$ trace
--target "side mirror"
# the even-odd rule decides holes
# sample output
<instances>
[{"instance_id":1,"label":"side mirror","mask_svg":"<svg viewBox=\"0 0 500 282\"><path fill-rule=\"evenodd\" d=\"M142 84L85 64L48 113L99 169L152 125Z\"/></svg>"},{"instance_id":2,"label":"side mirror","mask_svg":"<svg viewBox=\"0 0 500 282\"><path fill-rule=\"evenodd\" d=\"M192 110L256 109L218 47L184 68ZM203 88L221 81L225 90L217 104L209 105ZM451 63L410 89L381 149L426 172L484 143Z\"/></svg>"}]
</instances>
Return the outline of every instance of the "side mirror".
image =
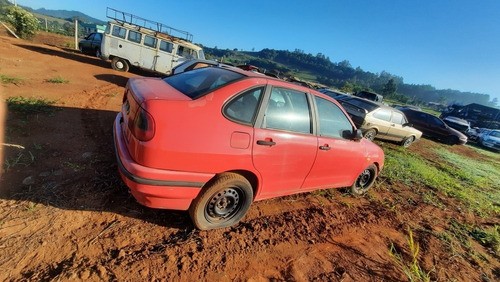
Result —
<instances>
[{"instance_id":1,"label":"side mirror","mask_svg":"<svg viewBox=\"0 0 500 282\"><path fill-rule=\"evenodd\" d=\"M362 139L363 137L362 131L359 129L357 129L357 130L353 132L352 130L346 130L342 131L342 137L345 139L350 139L356 141L358 141Z\"/></svg>"},{"instance_id":2,"label":"side mirror","mask_svg":"<svg viewBox=\"0 0 500 282\"><path fill-rule=\"evenodd\" d=\"M413 124L411 123L405 123L401 126L406 127L413 127Z\"/></svg>"}]
</instances>

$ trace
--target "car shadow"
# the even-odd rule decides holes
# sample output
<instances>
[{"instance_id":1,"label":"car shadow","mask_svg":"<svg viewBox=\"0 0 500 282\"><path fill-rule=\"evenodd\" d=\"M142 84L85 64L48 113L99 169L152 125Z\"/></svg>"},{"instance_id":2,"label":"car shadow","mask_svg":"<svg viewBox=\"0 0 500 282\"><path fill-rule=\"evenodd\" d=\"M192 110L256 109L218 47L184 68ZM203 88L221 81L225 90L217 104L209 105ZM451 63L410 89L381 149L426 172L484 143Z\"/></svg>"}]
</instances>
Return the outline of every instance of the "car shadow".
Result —
<instances>
[{"instance_id":1,"label":"car shadow","mask_svg":"<svg viewBox=\"0 0 500 282\"><path fill-rule=\"evenodd\" d=\"M88 64L107 69L111 69L111 65L109 61L106 61L99 58L81 53L80 51L67 48L62 48L53 46L53 48L49 48L41 46L37 46L24 44L14 44L17 46L25 49L43 54L52 56L56 56L67 59L77 61L83 63ZM131 66L129 71L136 75L148 77L165 77L165 75L157 73L144 70Z\"/></svg>"},{"instance_id":2,"label":"car shadow","mask_svg":"<svg viewBox=\"0 0 500 282\"><path fill-rule=\"evenodd\" d=\"M127 83L129 78L124 76L119 75L107 74L98 74L100 75L95 75L94 77L99 80L106 81L106 82L114 84L121 87L125 87Z\"/></svg>"},{"instance_id":3,"label":"car shadow","mask_svg":"<svg viewBox=\"0 0 500 282\"><path fill-rule=\"evenodd\" d=\"M0 198L5 200L28 201L37 204L48 205L59 209L88 211L109 212L146 221L157 225L182 229L194 229L187 212L155 209L148 208L137 203L121 180L118 171L113 142L112 125L117 113L113 111L74 108L50 107L32 114L24 108L23 112L10 111L6 121L6 135L4 140L8 140L4 147L5 170L0 180Z\"/></svg>"}]
</instances>

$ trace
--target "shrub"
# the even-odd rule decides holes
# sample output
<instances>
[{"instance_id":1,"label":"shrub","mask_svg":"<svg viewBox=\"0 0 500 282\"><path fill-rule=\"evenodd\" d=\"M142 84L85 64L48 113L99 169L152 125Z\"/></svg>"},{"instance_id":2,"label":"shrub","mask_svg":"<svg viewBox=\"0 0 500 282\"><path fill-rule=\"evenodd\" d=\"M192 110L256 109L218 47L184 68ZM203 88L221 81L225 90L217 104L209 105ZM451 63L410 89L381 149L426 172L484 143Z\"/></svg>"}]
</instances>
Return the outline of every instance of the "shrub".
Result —
<instances>
[{"instance_id":1,"label":"shrub","mask_svg":"<svg viewBox=\"0 0 500 282\"><path fill-rule=\"evenodd\" d=\"M17 6L10 6L5 9L6 16L8 22L14 26L16 32L19 37L27 39L31 38L35 35L38 28L39 22L37 18L32 14L25 10Z\"/></svg>"}]
</instances>

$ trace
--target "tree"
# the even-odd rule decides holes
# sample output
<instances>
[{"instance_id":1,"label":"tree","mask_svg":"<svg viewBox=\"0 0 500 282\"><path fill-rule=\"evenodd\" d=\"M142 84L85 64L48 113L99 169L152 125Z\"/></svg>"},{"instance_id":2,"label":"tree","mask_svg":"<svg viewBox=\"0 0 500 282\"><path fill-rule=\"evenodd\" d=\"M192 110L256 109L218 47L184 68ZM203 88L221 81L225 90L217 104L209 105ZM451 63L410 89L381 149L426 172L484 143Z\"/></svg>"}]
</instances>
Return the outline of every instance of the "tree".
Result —
<instances>
[{"instance_id":1,"label":"tree","mask_svg":"<svg viewBox=\"0 0 500 282\"><path fill-rule=\"evenodd\" d=\"M388 80L388 81L384 86L382 90L382 94L386 96L392 96L396 94L397 90L397 86L393 78L392 78Z\"/></svg>"},{"instance_id":2,"label":"tree","mask_svg":"<svg viewBox=\"0 0 500 282\"><path fill-rule=\"evenodd\" d=\"M21 8L17 6L11 6L6 8L6 13L7 21L14 26L14 28L18 36L22 38L28 39L33 37L38 29L39 25L38 19L32 14Z\"/></svg>"}]
</instances>

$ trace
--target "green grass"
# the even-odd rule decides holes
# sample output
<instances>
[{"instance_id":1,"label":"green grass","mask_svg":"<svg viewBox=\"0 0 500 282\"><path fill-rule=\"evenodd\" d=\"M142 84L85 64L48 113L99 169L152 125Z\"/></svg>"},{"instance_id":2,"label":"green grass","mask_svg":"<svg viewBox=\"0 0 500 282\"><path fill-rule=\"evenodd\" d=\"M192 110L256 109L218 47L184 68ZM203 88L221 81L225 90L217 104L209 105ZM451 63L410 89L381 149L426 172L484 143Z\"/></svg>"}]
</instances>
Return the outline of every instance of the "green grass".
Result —
<instances>
[{"instance_id":1,"label":"green grass","mask_svg":"<svg viewBox=\"0 0 500 282\"><path fill-rule=\"evenodd\" d=\"M410 152L402 148L385 148L386 158L386 163L381 175L392 182L400 182L410 187L415 185L425 186L437 192L441 192L448 196L455 198L462 202L466 207L481 216L500 214L500 167L498 160L494 158L489 161L474 159L450 152L447 147L441 146L434 151L441 160L434 160L430 161L425 159L421 156ZM423 198L430 202L436 198L432 191L424 192Z\"/></svg>"},{"instance_id":2,"label":"green grass","mask_svg":"<svg viewBox=\"0 0 500 282\"><path fill-rule=\"evenodd\" d=\"M69 83L69 80L67 80L63 78L58 76L59 77L56 77L44 80L47 82L57 84L64 84Z\"/></svg>"},{"instance_id":3,"label":"green grass","mask_svg":"<svg viewBox=\"0 0 500 282\"><path fill-rule=\"evenodd\" d=\"M51 101L43 98L36 98L14 97L9 97L6 101L9 110L27 115L32 114L47 113L51 113L56 109L51 105L55 104L55 101Z\"/></svg>"},{"instance_id":4,"label":"green grass","mask_svg":"<svg viewBox=\"0 0 500 282\"><path fill-rule=\"evenodd\" d=\"M430 273L425 271L420 265L418 260L420 249L418 243L414 241L412 230L408 228L407 246L408 248L409 254L408 258L407 258L397 251L393 243L392 242L389 251L390 256L402 272L405 274L409 281L424 281L426 282L431 280Z\"/></svg>"},{"instance_id":5,"label":"green grass","mask_svg":"<svg viewBox=\"0 0 500 282\"><path fill-rule=\"evenodd\" d=\"M0 81L4 84L14 84L16 85L22 82L23 80L20 78L13 77L5 75L0 74Z\"/></svg>"}]
</instances>

